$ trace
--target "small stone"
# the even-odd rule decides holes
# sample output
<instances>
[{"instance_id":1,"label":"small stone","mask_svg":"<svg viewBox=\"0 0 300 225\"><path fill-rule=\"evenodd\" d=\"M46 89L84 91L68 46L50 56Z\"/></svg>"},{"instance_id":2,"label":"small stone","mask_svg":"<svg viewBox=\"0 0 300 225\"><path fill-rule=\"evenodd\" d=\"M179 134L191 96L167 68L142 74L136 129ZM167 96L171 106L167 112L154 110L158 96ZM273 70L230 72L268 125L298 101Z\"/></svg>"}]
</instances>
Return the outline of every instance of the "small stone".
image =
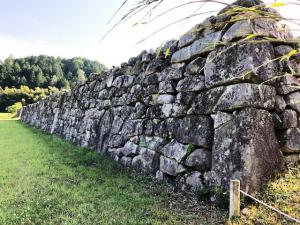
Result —
<instances>
[{"instance_id":1,"label":"small stone","mask_svg":"<svg viewBox=\"0 0 300 225\"><path fill-rule=\"evenodd\" d=\"M199 190L201 190L204 186L202 178L203 175L199 172L190 172L192 173L185 174L180 180L180 182L181 190L188 193L194 194Z\"/></svg>"},{"instance_id":2,"label":"small stone","mask_svg":"<svg viewBox=\"0 0 300 225\"><path fill-rule=\"evenodd\" d=\"M187 147L184 145L180 143L173 139L170 143L163 147L162 152L166 157L174 159L179 162L181 162L186 155L187 153Z\"/></svg>"},{"instance_id":3,"label":"small stone","mask_svg":"<svg viewBox=\"0 0 300 225\"><path fill-rule=\"evenodd\" d=\"M175 93L175 89L176 85L173 81L163 81L159 83L159 93L163 94L166 93Z\"/></svg>"},{"instance_id":4,"label":"small stone","mask_svg":"<svg viewBox=\"0 0 300 225\"><path fill-rule=\"evenodd\" d=\"M179 81L177 85L176 89L179 93L180 91L189 92L189 91L191 92L203 90L205 87L204 80L204 76L199 77L193 76L189 76L185 78L184 79Z\"/></svg>"},{"instance_id":5,"label":"small stone","mask_svg":"<svg viewBox=\"0 0 300 225\"><path fill-rule=\"evenodd\" d=\"M159 95L156 102L158 104L163 104L174 103L175 101L175 97L172 95L166 94L162 94L164 95Z\"/></svg>"},{"instance_id":6,"label":"small stone","mask_svg":"<svg viewBox=\"0 0 300 225\"><path fill-rule=\"evenodd\" d=\"M125 157L125 156L121 158L119 162L120 162L120 164L126 167L130 167L132 163L132 158L130 157Z\"/></svg>"},{"instance_id":7,"label":"small stone","mask_svg":"<svg viewBox=\"0 0 300 225\"><path fill-rule=\"evenodd\" d=\"M187 73L191 75L196 75L201 73L201 70L204 70L205 62L206 64L206 59L201 57L199 57L197 58L187 65L186 70Z\"/></svg>"},{"instance_id":8,"label":"small stone","mask_svg":"<svg viewBox=\"0 0 300 225\"><path fill-rule=\"evenodd\" d=\"M191 30L189 31L181 37L180 37L178 45L179 49L180 48L184 47L190 44L196 40L199 36L199 32L196 30Z\"/></svg>"},{"instance_id":9,"label":"small stone","mask_svg":"<svg viewBox=\"0 0 300 225\"><path fill-rule=\"evenodd\" d=\"M278 112L283 112L286 107L286 104L284 98L280 95L276 95L275 100L275 111Z\"/></svg>"},{"instance_id":10,"label":"small stone","mask_svg":"<svg viewBox=\"0 0 300 225\"><path fill-rule=\"evenodd\" d=\"M282 115L282 129L292 128L293 127L297 127L298 121L297 113L293 110L290 110L288 109L284 111Z\"/></svg>"},{"instance_id":11,"label":"small stone","mask_svg":"<svg viewBox=\"0 0 300 225\"><path fill-rule=\"evenodd\" d=\"M170 104L164 104L162 107L162 112L164 116L165 117L180 117L186 115L187 109L187 107L183 105L177 103L174 103Z\"/></svg>"},{"instance_id":12,"label":"small stone","mask_svg":"<svg viewBox=\"0 0 300 225\"><path fill-rule=\"evenodd\" d=\"M181 92L177 94L175 102L178 103L186 105L191 105L191 104L194 100L196 96L196 93L192 92Z\"/></svg>"},{"instance_id":13,"label":"small stone","mask_svg":"<svg viewBox=\"0 0 300 225\"><path fill-rule=\"evenodd\" d=\"M185 161L185 165L193 168L199 171L206 172L204 171L208 171L211 169L212 155L211 151L210 150L202 149L196 149L189 155Z\"/></svg>"},{"instance_id":14,"label":"small stone","mask_svg":"<svg viewBox=\"0 0 300 225\"><path fill-rule=\"evenodd\" d=\"M300 92L296 92L292 93L286 96L285 99L287 106L289 106L293 109L298 113L300 113Z\"/></svg>"},{"instance_id":15,"label":"small stone","mask_svg":"<svg viewBox=\"0 0 300 225\"><path fill-rule=\"evenodd\" d=\"M137 156L133 158L132 162L132 166L135 171L140 172L147 174L149 174L153 173L158 166L158 157L155 151L143 148L140 155Z\"/></svg>"},{"instance_id":16,"label":"small stone","mask_svg":"<svg viewBox=\"0 0 300 225\"><path fill-rule=\"evenodd\" d=\"M165 180L165 175L162 171L158 170L156 173L155 177L158 181L162 181Z\"/></svg>"},{"instance_id":17,"label":"small stone","mask_svg":"<svg viewBox=\"0 0 300 225\"><path fill-rule=\"evenodd\" d=\"M280 57L286 55L287 55L294 49L291 46L287 45L280 45L275 47L274 46L274 51L276 59L278 57Z\"/></svg>"},{"instance_id":18,"label":"small stone","mask_svg":"<svg viewBox=\"0 0 300 225\"><path fill-rule=\"evenodd\" d=\"M291 75L289 76L285 76L281 78L277 81L276 85L276 89L278 94L286 95L292 92L299 90L300 84L300 79L296 77Z\"/></svg>"},{"instance_id":19,"label":"small stone","mask_svg":"<svg viewBox=\"0 0 300 225\"><path fill-rule=\"evenodd\" d=\"M213 131L213 120L207 116L201 116L191 115L179 120L173 121L172 128L167 128L169 129L173 129L168 131L173 134L175 136L176 140L182 143L187 144L192 144L206 148L211 148L212 143Z\"/></svg>"},{"instance_id":20,"label":"small stone","mask_svg":"<svg viewBox=\"0 0 300 225\"><path fill-rule=\"evenodd\" d=\"M288 165L292 165L296 164L300 162L300 154L294 154L292 155L286 155L285 157L285 161Z\"/></svg>"},{"instance_id":21,"label":"small stone","mask_svg":"<svg viewBox=\"0 0 300 225\"><path fill-rule=\"evenodd\" d=\"M248 35L253 33L253 31L251 27L251 21L249 20L240 20L233 24L226 32L223 36L223 41L229 41L227 42L234 40L238 38L242 38L247 36Z\"/></svg>"},{"instance_id":22,"label":"small stone","mask_svg":"<svg viewBox=\"0 0 300 225\"><path fill-rule=\"evenodd\" d=\"M167 158L163 156L161 156L160 159L160 169L162 172L172 176L176 176L181 173L185 172L186 170L183 166L176 161L177 160Z\"/></svg>"},{"instance_id":23,"label":"small stone","mask_svg":"<svg viewBox=\"0 0 300 225\"><path fill-rule=\"evenodd\" d=\"M121 150L121 152L124 156L135 155L139 154L139 146L130 141L129 140Z\"/></svg>"},{"instance_id":24,"label":"small stone","mask_svg":"<svg viewBox=\"0 0 300 225\"><path fill-rule=\"evenodd\" d=\"M288 129L283 131L279 133L279 141L281 148L281 150L285 153L300 153L300 129L298 128L290 128Z\"/></svg>"}]
</instances>

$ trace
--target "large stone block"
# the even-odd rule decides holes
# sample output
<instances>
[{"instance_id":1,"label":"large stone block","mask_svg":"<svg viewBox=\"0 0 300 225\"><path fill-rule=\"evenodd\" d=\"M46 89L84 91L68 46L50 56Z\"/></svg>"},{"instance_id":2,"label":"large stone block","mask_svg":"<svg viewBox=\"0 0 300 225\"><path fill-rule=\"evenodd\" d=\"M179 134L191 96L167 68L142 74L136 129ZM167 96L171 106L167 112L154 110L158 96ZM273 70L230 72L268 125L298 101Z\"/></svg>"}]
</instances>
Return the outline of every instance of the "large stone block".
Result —
<instances>
[{"instance_id":1,"label":"large stone block","mask_svg":"<svg viewBox=\"0 0 300 225\"><path fill-rule=\"evenodd\" d=\"M192 76L187 76L187 77L179 81L177 85L176 89L178 92L182 91L186 92L197 91L203 90L205 88L204 81L204 77L202 76L198 77Z\"/></svg>"},{"instance_id":2,"label":"large stone block","mask_svg":"<svg viewBox=\"0 0 300 225\"><path fill-rule=\"evenodd\" d=\"M182 143L188 144L192 144L206 148L211 148L213 136L213 121L210 117L206 116L196 116L192 115L186 117L182 119L173 120L169 125L167 129L176 139L178 141Z\"/></svg>"},{"instance_id":3,"label":"large stone block","mask_svg":"<svg viewBox=\"0 0 300 225\"><path fill-rule=\"evenodd\" d=\"M241 186L244 191L253 193L259 189L275 170L279 169L282 163L282 154L279 149L279 145L275 133L272 116L268 111L251 108L245 108L236 114L235 118L226 123L215 130L214 143L212 154L212 173L211 184L216 186L221 185L225 188L228 188L230 179L236 179L241 180Z\"/></svg>"},{"instance_id":4,"label":"large stone block","mask_svg":"<svg viewBox=\"0 0 300 225\"><path fill-rule=\"evenodd\" d=\"M224 35L222 39L225 41L230 41L241 38L247 37L247 35L251 34L255 34L259 36L269 37L281 39L291 39L292 37L290 31L286 29L282 29L282 27L276 20L272 19L251 19L253 20L247 19L243 20L238 21L231 26Z\"/></svg>"},{"instance_id":5,"label":"large stone block","mask_svg":"<svg viewBox=\"0 0 300 225\"><path fill-rule=\"evenodd\" d=\"M209 90L205 92L200 93L192 107L188 112L188 114L210 114L215 113L218 111L235 111L235 110L247 107L252 107L270 110L274 108L275 104L275 100L276 94L275 88L270 86L265 85L261 85L246 83L237 84L231 85L224 87L217 87Z\"/></svg>"},{"instance_id":6,"label":"large stone block","mask_svg":"<svg viewBox=\"0 0 300 225\"><path fill-rule=\"evenodd\" d=\"M192 44L179 50L172 55L171 62L174 63L182 62L190 60L207 53L215 49L222 36L220 30L219 32L211 33L199 39Z\"/></svg>"},{"instance_id":7,"label":"large stone block","mask_svg":"<svg viewBox=\"0 0 300 225\"><path fill-rule=\"evenodd\" d=\"M274 51L272 45L268 43L252 44L254 43L247 43L243 44L233 45L222 47L210 53L208 57L207 62L204 69L205 77L205 83L208 88L215 86L217 86L245 81L256 82L266 81L272 78L276 75L276 63L269 60L274 59Z\"/></svg>"},{"instance_id":8,"label":"large stone block","mask_svg":"<svg viewBox=\"0 0 300 225\"><path fill-rule=\"evenodd\" d=\"M97 148L97 152L105 153L108 149L109 138L111 134L111 128L113 121L113 113L110 111L106 111L101 118L98 125L98 135Z\"/></svg>"}]
</instances>

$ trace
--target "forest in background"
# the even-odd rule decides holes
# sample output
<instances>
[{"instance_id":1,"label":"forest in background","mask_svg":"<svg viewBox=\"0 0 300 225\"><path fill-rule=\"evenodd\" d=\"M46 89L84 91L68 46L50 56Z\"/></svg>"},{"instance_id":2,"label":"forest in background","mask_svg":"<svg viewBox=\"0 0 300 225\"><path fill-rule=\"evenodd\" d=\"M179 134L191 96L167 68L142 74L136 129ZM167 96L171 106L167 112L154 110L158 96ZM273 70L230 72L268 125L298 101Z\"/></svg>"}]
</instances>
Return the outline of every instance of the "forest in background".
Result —
<instances>
[{"instance_id":1,"label":"forest in background","mask_svg":"<svg viewBox=\"0 0 300 225\"><path fill-rule=\"evenodd\" d=\"M80 82L85 80L91 73L101 73L106 70L106 67L102 64L98 62L79 57L68 59L51 57L51 56L40 55L14 59L11 55L3 62L0 61L0 112L7 111L9 106L11 110L16 108L10 106L17 104L19 107L21 102L23 105L30 104L39 100L47 96L47 95L55 93L61 90L69 90L72 86L74 82Z\"/></svg>"}]
</instances>

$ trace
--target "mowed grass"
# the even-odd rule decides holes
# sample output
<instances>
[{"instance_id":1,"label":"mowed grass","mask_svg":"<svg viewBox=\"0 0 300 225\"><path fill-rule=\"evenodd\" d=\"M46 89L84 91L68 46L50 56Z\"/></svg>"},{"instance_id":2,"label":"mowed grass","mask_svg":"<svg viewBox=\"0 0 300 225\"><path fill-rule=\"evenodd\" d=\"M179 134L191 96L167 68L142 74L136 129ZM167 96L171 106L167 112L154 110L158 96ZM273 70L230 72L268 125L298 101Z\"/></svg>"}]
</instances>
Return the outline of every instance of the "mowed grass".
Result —
<instances>
[{"instance_id":1,"label":"mowed grass","mask_svg":"<svg viewBox=\"0 0 300 225\"><path fill-rule=\"evenodd\" d=\"M0 113L0 120L17 120L18 119L15 114L7 113Z\"/></svg>"},{"instance_id":2,"label":"mowed grass","mask_svg":"<svg viewBox=\"0 0 300 225\"><path fill-rule=\"evenodd\" d=\"M226 213L209 207L209 206L196 209L181 197L176 197L164 184L156 184L148 178L127 172L105 156L99 156L87 149L78 147L59 138L44 134L37 130L21 124L17 121L0 121L0 225L7 225L46 225L50 224L57 225L117 224L115 225L128 224L220 224L226 220Z\"/></svg>"}]
</instances>

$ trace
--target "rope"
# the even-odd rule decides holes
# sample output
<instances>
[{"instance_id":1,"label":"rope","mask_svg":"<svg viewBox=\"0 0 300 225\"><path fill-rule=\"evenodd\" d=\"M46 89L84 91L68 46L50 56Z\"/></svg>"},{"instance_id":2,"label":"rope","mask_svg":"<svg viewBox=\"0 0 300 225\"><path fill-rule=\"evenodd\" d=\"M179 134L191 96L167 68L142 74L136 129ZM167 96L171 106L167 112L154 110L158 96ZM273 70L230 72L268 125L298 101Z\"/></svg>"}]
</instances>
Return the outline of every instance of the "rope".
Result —
<instances>
[{"instance_id":1,"label":"rope","mask_svg":"<svg viewBox=\"0 0 300 225\"><path fill-rule=\"evenodd\" d=\"M286 217L292 221L293 221L300 224L300 220L298 220L294 218L279 210L261 201L245 192L241 190L240 191L241 193L256 201L261 204L272 210L273 210L278 213Z\"/></svg>"}]
</instances>

